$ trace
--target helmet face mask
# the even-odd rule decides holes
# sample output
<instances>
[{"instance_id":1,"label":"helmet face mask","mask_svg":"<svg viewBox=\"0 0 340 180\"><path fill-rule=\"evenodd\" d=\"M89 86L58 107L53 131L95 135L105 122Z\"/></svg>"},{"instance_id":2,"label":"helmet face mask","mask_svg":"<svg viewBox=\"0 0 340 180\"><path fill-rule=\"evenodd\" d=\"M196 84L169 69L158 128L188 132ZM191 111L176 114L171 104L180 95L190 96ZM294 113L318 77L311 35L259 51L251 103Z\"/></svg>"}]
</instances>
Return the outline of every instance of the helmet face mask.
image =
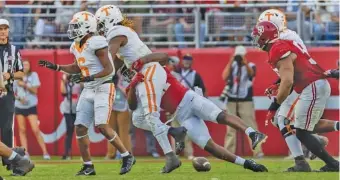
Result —
<instances>
[{"instance_id":1,"label":"helmet face mask","mask_svg":"<svg viewBox=\"0 0 340 180\"><path fill-rule=\"evenodd\" d=\"M76 41L80 41L84 35L84 33L78 28L80 27L79 23L70 23L68 29L68 31L67 31L69 39L75 40Z\"/></svg>"},{"instance_id":2,"label":"helmet face mask","mask_svg":"<svg viewBox=\"0 0 340 180\"><path fill-rule=\"evenodd\" d=\"M83 11L75 14L69 24L67 33L69 38L77 42L80 42L87 34L94 33L96 32L97 26L96 20L94 17L94 15L88 12L84 11Z\"/></svg>"},{"instance_id":3,"label":"helmet face mask","mask_svg":"<svg viewBox=\"0 0 340 180\"><path fill-rule=\"evenodd\" d=\"M108 31L114 26L120 22L124 19L119 8L113 5L107 5L98 9L96 13L95 12L95 17L97 21L98 27L97 25L97 30L98 32L106 37Z\"/></svg>"},{"instance_id":4,"label":"helmet face mask","mask_svg":"<svg viewBox=\"0 0 340 180\"><path fill-rule=\"evenodd\" d=\"M272 43L278 39L279 34L278 27L273 23L269 21L265 21L258 23L253 29L251 36L252 36L253 43L259 48L263 50L266 50L266 48L268 45L268 44Z\"/></svg>"}]
</instances>

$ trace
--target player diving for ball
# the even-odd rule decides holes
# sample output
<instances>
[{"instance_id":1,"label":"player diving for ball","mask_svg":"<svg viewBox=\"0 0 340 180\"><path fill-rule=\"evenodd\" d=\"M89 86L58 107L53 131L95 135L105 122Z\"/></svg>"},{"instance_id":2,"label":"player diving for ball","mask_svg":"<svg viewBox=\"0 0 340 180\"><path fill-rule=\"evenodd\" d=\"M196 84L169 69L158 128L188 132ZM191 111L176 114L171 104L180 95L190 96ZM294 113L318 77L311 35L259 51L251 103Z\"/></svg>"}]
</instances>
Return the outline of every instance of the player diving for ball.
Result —
<instances>
[{"instance_id":1,"label":"player diving for ball","mask_svg":"<svg viewBox=\"0 0 340 180\"><path fill-rule=\"evenodd\" d=\"M277 95L268 109L267 120L271 120L275 116L276 112L280 107L282 103L286 100L290 93L292 88L299 94L294 109L294 127L296 130L296 137L301 143L305 145L307 149L326 163L326 165L320 168L320 171L324 171L339 172L339 161L338 161L328 154L324 147L313 134L315 131L326 106L326 103L330 95L331 88L326 78L325 72L300 44L295 41L279 39L279 28L273 23L269 21L261 21L253 28L252 35L254 43L261 49L268 52L269 58L268 62L272 68L278 75L281 79ZM308 164L309 169L305 169L305 171L311 171ZM293 167L292 171L298 168Z\"/></svg>"},{"instance_id":2,"label":"player diving for ball","mask_svg":"<svg viewBox=\"0 0 340 180\"><path fill-rule=\"evenodd\" d=\"M171 73L166 67L167 76L166 85L164 88L164 93L161 100L161 108L168 112L172 113L175 117L172 119L177 119L180 125L186 127L188 137L197 145L217 158L242 166L247 169L257 172L268 172L267 168L263 165L259 164L252 160L247 160L232 153L223 147L214 142L210 135L207 127L203 120L205 120L224 125L228 125L247 134L252 141L252 148L254 149L265 141L266 135L256 131L252 128L244 124L242 120L236 116L229 114L219 108L209 100L201 95L199 91L196 92L183 86ZM136 109L138 102L135 91L137 90L138 84L142 83L147 79L142 73L137 73L132 80L128 94L128 102L131 109ZM138 109L133 112L133 124L137 127L150 131L150 128L143 125L143 117L139 115Z\"/></svg>"},{"instance_id":3,"label":"player diving for ball","mask_svg":"<svg viewBox=\"0 0 340 180\"><path fill-rule=\"evenodd\" d=\"M291 167L287 169L288 172L307 171L312 171L307 161L305 160L303 151L299 140L293 130L294 128L294 109L298 102L299 98L299 94L293 89L289 95L282 103L278 110L276 118L271 118L274 125L280 129L281 133L285 140L287 144L289 149L293 156L295 161L295 166ZM279 38L285 40L289 40L293 41L298 44L301 49L308 54L307 49L303 42L299 36L296 32L291 30L286 27L286 18L284 13L278 10L274 9L269 9L260 14L257 22L269 21L273 23L278 27L279 31ZM318 133L322 133L335 131L339 131L339 122L323 119L321 119L315 126L314 132ZM265 93L270 97L277 91L280 84L280 78L278 81L268 88L267 88ZM334 70L325 72L326 75L333 78L336 74ZM323 145L327 145L326 144L321 136L315 135L315 136ZM272 117L276 114L271 114Z\"/></svg>"},{"instance_id":4,"label":"player diving for ball","mask_svg":"<svg viewBox=\"0 0 340 180\"><path fill-rule=\"evenodd\" d=\"M112 56L118 54L123 61L126 67L141 73L147 77L146 81L137 85L138 106L138 110L145 119L143 122L145 126L148 126L160 145L166 157L166 163L161 172L164 173L168 173L181 166L181 162L175 154L172 149L167 135L170 134L175 138L176 144L176 152L180 152L184 147L184 142L186 129L183 127L175 128L171 128L160 121L160 104L164 86L166 85L166 73L161 65L157 62L149 62L140 58L152 54L151 50L141 41L137 34L132 28L132 22L123 16L119 8L113 5L107 5L98 9L95 15L98 23L98 32L106 37L107 41L109 44L109 51ZM115 56L114 58L115 67L117 58Z\"/></svg>"},{"instance_id":5,"label":"player diving for ball","mask_svg":"<svg viewBox=\"0 0 340 180\"><path fill-rule=\"evenodd\" d=\"M85 11L75 13L69 24L68 32L69 38L74 40L69 50L74 56L76 60L73 64L65 65L60 65L45 61L39 61L39 65L56 71L60 71L71 74L71 81L78 83L84 82L84 88L79 99L76 110L76 118L75 122L76 130L76 136L83 162L82 169L75 175L95 175L96 173L91 158L89 148L90 143L88 135L88 129L93 122L94 124L110 143L118 149L122 157L122 164L120 174L124 174L129 172L135 162L135 158L127 151L116 132L108 125L115 93L115 89L112 78L115 73L112 60L109 56L108 49L108 45L104 37L94 35L97 29L97 23L94 15Z\"/></svg>"}]
</instances>

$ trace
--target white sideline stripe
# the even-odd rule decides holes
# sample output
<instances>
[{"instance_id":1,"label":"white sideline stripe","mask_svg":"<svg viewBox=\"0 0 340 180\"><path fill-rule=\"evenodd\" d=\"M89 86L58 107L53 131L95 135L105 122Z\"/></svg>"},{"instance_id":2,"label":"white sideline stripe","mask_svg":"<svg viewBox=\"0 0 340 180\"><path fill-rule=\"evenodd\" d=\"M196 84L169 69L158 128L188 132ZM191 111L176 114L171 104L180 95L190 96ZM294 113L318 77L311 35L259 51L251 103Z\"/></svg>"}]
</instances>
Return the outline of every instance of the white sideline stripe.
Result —
<instances>
[{"instance_id":1,"label":"white sideline stripe","mask_svg":"<svg viewBox=\"0 0 340 180\"><path fill-rule=\"evenodd\" d=\"M256 110L267 110L270 105L271 101L267 96L254 96L255 111ZM329 110L339 110L339 102L340 96L331 96L328 101L326 105L326 109ZM214 96L210 96L209 99L222 109L225 109L225 105L219 100L217 99L220 97Z\"/></svg>"}]
</instances>

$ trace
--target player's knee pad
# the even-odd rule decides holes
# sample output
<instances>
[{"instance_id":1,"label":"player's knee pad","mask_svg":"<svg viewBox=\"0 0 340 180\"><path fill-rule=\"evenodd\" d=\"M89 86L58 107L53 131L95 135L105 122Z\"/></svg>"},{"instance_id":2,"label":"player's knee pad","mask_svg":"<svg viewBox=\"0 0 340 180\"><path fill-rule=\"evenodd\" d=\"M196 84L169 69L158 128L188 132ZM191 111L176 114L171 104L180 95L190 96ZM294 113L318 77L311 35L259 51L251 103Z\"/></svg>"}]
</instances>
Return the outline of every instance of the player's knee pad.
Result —
<instances>
[{"instance_id":1,"label":"player's knee pad","mask_svg":"<svg viewBox=\"0 0 340 180\"><path fill-rule=\"evenodd\" d=\"M146 121L149 125L154 136L156 136L165 132L167 133L169 129L169 126L166 125L160 121L160 114L157 112L152 112L154 113L150 113L145 116Z\"/></svg>"},{"instance_id":2,"label":"player's knee pad","mask_svg":"<svg viewBox=\"0 0 340 180\"><path fill-rule=\"evenodd\" d=\"M295 134L294 129L293 131L293 126L289 125L285 125L287 126L285 127L280 130L283 137L286 138L291 135Z\"/></svg>"}]
</instances>

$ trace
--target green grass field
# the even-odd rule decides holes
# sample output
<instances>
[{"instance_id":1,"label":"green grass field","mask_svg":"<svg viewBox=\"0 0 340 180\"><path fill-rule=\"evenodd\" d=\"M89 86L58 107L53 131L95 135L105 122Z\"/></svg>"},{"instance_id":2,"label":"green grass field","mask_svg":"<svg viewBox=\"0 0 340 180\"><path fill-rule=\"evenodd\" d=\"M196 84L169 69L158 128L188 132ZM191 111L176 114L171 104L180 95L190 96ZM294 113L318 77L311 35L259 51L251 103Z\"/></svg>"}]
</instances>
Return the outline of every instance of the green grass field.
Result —
<instances>
[{"instance_id":1,"label":"green grass field","mask_svg":"<svg viewBox=\"0 0 340 180\"><path fill-rule=\"evenodd\" d=\"M10 172L6 171L2 167L0 170L0 175L6 179L35 180L71 180L75 179L108 180L120 179L137 180L197 180L275 180L339 180L339 173L318 173L314 172L310 173L283 173L283 171L294 163L289 160L284 160L281 158L265 158L267 159L257 160L268 167L269 171L268 173L256 173L246 170L239 166L228 163L212 158L209 159L212 166L211 172L197 172L193 169L191 161L186 160L182 160L183 163L181 167L169 174L159 174L160 170L164 163L163 159L155 159L140 157L130 173L122 176L118 175L120 166L120 162L116 160L103 160L96 158L94 162L97 175L89 177L77 177L73 175L81 168L81 162L78 157L77 160L63 161L56 158L52 160L46 161L36 158L32 158L36 164L36 168L29 174L24 177L10 177ZM310 162L312 168L317 169L323 165L323 162L316 160Z\"/></svg>"}]
</instances>

